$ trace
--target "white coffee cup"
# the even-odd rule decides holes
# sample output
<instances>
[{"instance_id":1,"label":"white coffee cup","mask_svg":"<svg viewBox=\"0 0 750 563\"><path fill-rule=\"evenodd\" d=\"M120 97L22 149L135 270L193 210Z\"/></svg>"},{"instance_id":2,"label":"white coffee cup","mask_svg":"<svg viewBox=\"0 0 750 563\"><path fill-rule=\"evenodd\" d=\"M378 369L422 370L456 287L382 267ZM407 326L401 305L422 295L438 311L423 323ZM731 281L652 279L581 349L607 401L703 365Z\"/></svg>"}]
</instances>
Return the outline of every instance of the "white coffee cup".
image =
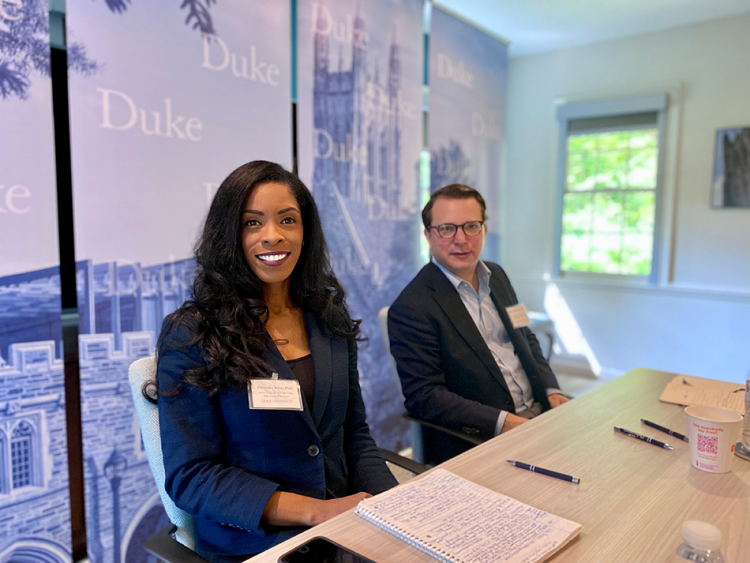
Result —
<instances>
[{"instance_id":1,"label":"white coffee cup","mask_svg":"<svg viewBox=\"0 0 750 563\"><path fill-rule=\"evenodd\" d=\"M743 416L733 411L717 407L699 406L691 406L686 408L691 465L696 468L705 471L715 473L725 473L730 471L735 445L741 435Z\"/></svg>"}]
</instances>

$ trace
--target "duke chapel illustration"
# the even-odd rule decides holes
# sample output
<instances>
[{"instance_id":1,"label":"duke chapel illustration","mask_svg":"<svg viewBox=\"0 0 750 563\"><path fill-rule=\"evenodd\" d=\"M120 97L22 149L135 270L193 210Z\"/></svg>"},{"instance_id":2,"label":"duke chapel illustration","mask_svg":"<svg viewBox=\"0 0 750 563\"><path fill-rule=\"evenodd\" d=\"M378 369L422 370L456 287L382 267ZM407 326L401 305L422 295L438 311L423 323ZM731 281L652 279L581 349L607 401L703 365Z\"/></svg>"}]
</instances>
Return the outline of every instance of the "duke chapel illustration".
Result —
<instances>
[{"instance_id":1,"label":"duke chapel illustration","mask_svg":"<svg viewBox=\"0 0 750 563\"><path fill-rule=\"evenodd\" d=\"M342 23L333 23L329 14L322 10L317 13L314 28L313 134L314 168L311 188L319 206L321 218L336 273L347 291L347 302L355 318L363 319L361 329L370 342L359 353L360 380L372 434L379 446L398 449L408 444L408 429L401 420L401 396L395 374L389 363L381 360L388 355L377 320L379 308L391 303L418 269L418 227L416 219L417 188L419 184L418 162L404 162L404 155L415 153L403 145L404 122L420 123L419 105L405 100L401 80L402 63L395 25L392 30L385 60L370 48L364 19L358 14ZM414 175L404 181L404 172Z\"/></svg>"},{"instance_id":2,"label":"duke chapel illustration","mask_svg":"<svg viewBox=\"0 0 750 563\"><path fill-rule=\"evenodd\" d=\"M369 220L402 218L401 193L402 184L400 159L402 119L399 94L401 66L395 30L389 50L388 70L386 80L381 84L378 59L368 65L365 24L358 14L354 19L351 37L351 57L350 68L344 69L343 45L339 46L337 56L331 53L330 36L321 32L326 23L319 20L314 37L314 118L316 153L313 188L331 192L347 202L366 204Z\"/></svg>"}]
</instances>

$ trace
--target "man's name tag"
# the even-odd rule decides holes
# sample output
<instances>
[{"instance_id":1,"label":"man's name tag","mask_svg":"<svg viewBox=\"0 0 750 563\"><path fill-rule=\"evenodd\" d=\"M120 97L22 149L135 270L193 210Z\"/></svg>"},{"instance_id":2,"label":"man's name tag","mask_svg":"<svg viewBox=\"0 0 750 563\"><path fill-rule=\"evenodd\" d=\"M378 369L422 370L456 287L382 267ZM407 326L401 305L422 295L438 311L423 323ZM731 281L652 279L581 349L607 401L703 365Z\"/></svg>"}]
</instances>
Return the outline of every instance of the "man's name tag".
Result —
<instances>
[{"instance_id":1,"label":"man's name tag","mask_svg":"<svg viewBox=\"0 0 750 563\"><path fill-rule=\"evenodd\" d=\"M506 311L509 317L513 327L515 329L527 326L531 324L531 321L523 304L518 304L518 305L507 307Z\"/></svg>"},{"instance_id":2,"label":"man's name tag","mask_svg":"<svg viewBox=\"0 0 750 563\"><path fill-rule=\"evenodd\" d=\"M302 411L303 407L299 382L295 380L269 379L253 379L249 381L248 392L249 408L254 409L277 410L293 410Z\"/></svg>"}]
</instances>

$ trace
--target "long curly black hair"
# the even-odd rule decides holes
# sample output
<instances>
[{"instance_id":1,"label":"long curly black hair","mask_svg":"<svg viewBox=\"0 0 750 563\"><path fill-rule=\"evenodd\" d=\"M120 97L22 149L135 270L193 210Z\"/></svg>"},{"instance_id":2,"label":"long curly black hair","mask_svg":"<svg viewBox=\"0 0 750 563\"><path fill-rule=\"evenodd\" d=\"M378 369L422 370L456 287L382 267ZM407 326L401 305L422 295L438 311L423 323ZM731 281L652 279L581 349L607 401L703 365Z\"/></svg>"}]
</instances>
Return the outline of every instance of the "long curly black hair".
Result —
<instances>
[{"instance_id":1,"label":"long curly black hair","mask_svg":"<svg viewBox=\"0 0 750 563\"><path fill-rule=\"evenodd\" d=\"M297 176L277 164L265 161L253 161L237 168L221 184L212 202L201 237L196 245L195 254L198 270L193 286L193 297L169 317L165 326L184 324L196 335L191 344L200 344L209 365L184 373L183 380L212 394L232 386L245 386L251 377L269 377L270 371L264 357L264 345L270 338L265 328L268 310L264 301L261 282L252 271L245 259L240 236L242 211L249 196L257 186L269 183L283 184L289 188L300 207L305 241L298 261L291 275L290 291L292 300L296 306L321 318L331 335L359 341L361 320L352 320L345 303L345 292L334 275L317 208L311 193ZM144 395L154 397L145 388Z\"/></svg>"}]
</instances>

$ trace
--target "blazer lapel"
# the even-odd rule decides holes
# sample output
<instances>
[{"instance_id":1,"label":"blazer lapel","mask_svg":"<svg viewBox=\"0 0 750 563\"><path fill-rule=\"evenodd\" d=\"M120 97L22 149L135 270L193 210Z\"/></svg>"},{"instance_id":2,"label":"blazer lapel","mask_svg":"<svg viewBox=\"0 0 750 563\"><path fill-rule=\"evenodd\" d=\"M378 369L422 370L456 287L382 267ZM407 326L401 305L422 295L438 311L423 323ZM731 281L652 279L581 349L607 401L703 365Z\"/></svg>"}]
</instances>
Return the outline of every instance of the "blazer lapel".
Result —
<instances>
[{"instance_id":1,"label":"blazer lapel","mask_svg":"<svg viewBox=\"0 0 750 563\"><path fill-rule=\"evenodd\" d=\"M526 360L525 356L530 356L530 350L526 341L523 337L520 330L514 328L507 312L507 307L514 305L507 290L496 275L490 278L491 292L491 297L506 330L517 354L522 360Z\"/></svg>"},{"instance_id":2,"label":"blazer lapel","mask_svg":"<svg viewBox=\"0 0 750 563\"><path fill-rule=\"evenodd\" d=\"M542 385L538 376L538 369L527 340L522 330L514 328L507 312L506 308L515 304L511 299L508 291L497 277L493 276L490 281L492 298L499 315L514 347L514 351L519 358L537 399L541 401L541 397L546 397L546 391Z\"/></svg>"},{"instance_id":3,"label":"blazer lapel","mask_svg":"<svg viewBox=\"0 0 750 563\"><path fill-rule=\"evenodd\" d=\"M492 354L455 288L439 269L433 265L438 272L433 278L434 299L443 310L457 331L485 365L487 369L492 375L505 389L509 393L506 382Z\"/></svg>"},{"instance_id":4,"label":"blazer lapel","mask_svg":"<svg viewBox=\"0 0 750 563\"><path fill-rule=\"evenodd\" d=\"M315 371L315 390L312 417L316 426L320 425L324 413L329 399L332 383L332 364L331 341L330 335L318 325L317 319L310 313L305 313L305 323Z\"/></svg>"},{"instance_id":5,"label":"blazer lapel","mask_svg":"<svg viewBox=\"0 0 750 563\"><path fill-rule=\"evenodd\" d=\"M266 360L273 372L277 374L279 379L296 380L290 368L275 345L271 344L266 344ZM300 414L313 431L317 434L317 429L308 406L306 403L304 396L302 396L303 410ZM316 404L317 402L317 389L316 391Z\"/></svg>"},{"instance_id":6,"label":"blazer lapel","mask_svg":"<svg viewBox=\"0 0 750 563\"><path fill-rule=\"evenodd\" d=\"M528 351L528 345L524 338L521 336L520 331L514 328L505 307L511 306L505 304L499 299L498 299L493 296L493 301L511 341L513 343L514 349L517 355L524 359L523 355Z\"/></svg>"}]
</instances>

